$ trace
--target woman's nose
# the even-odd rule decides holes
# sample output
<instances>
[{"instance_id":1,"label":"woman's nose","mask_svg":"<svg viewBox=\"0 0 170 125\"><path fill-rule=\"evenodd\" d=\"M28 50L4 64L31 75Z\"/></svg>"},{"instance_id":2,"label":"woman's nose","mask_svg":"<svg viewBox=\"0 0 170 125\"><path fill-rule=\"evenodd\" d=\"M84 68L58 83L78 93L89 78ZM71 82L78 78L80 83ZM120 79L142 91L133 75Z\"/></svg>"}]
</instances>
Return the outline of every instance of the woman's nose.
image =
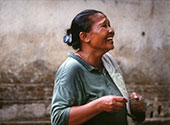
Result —
<instances>
[{"instance_id":1,"label":"woman's nose","mask_svg":"<svg viewBox=\"0 0 170 125\"><path fill-rule=\"evenodd\" d=\"M109 34L112 34L114 36L115 33L112 27L109 27L108 30Z\"/></svg>"}]
</instances>

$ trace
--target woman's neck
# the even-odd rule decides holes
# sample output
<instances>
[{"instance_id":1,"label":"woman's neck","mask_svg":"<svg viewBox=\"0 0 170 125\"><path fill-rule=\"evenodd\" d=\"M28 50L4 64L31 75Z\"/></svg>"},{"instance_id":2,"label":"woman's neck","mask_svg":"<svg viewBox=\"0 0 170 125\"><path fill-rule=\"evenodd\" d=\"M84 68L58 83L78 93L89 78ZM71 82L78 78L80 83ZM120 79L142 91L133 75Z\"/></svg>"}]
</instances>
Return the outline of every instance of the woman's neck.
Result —
<instances>
[{"instance_id":1,"label":"woman's neck","mask_svg":"<svg viewBox=\"0 0 170 125\"><path fill-rule=\"evenodd\" d=\"M92 52L79 51L75 53L75 54L79 56L89 64L96 68L98 68L101 72L103 68L102 59L103 54L98 53L96 52Z\"/></svg>"}]
</instances>

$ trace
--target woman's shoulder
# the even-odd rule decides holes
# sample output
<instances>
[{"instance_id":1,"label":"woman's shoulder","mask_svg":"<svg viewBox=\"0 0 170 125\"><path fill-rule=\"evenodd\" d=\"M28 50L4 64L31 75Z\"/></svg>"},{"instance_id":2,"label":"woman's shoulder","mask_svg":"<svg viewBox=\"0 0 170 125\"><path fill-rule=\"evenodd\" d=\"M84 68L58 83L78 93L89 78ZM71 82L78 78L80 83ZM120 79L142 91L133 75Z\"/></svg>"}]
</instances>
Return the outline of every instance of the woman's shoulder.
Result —
<instances>
[{"instance_id":1,"label":"woman's shoulder","mask_svg":"<svg viewBox=\"0 0 170 125\"><path fill-rule=\"evenodd\" d=\"M121 71L121 70L116 60L115 58L114 60L114 58L111 54L107 53L103 55L102 59L103 63L108 70L111 68L113 68L122 74Z\"/></svg>"},{"instance_id":2,"label":"woman's shoulder","mask_svg":"<svg viewBox=\"0 0 170 125\"><path fill-rule=\"evenodd\" d=\"M72 74L77 72L78 71L82 70L83 68L79 62L73 58L69 57L61 64L61 65L58 70L58 72L72 73Z\"/></svg>"},{"instance_id":3,"label":"woman's shoulder","mask_svg":"<svg viewBox=\"0 0 170 125\"><path fill-rule=\"evenodd\" d=\"M102 60L103 62L114 65L114 66L118 64L117 63L113 56L111 54L107 53L103 55Z\"/></svg>"},{"instance_id":4,"label":"woman's shoulder","mask_svg":"<svg viewBox=\"0 0 170 125\"><path fill-rule=\"evenodd\" d=\"M56 75L55 79L55 83L57 83L56 85L60 84L61 87L61 85L64 86L68 86L68 87L74 84L74 82L78 80L80 78L77 76L81 76L83 74L81 64L80 66L79 62L74 59L70 57L68 57L61 65L58 69Z\"/></svg>"}]
</instances>

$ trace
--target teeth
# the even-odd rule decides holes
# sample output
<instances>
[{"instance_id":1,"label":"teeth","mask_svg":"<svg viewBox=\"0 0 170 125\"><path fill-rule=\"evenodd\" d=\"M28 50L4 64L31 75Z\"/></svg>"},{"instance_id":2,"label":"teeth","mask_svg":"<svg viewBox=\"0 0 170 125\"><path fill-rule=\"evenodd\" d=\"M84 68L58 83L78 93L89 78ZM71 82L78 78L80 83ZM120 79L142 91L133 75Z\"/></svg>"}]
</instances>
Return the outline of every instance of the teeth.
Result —
<instances>
[{"instance_id":1,"label":"teeth","mask_svg":"<svg viewBox=\"0 0 170 125\"><path fill-rule=\"evenodd\" d=\"M108 37L107 40L113 40L113 37Z\"/></svg>"}]
</instances>

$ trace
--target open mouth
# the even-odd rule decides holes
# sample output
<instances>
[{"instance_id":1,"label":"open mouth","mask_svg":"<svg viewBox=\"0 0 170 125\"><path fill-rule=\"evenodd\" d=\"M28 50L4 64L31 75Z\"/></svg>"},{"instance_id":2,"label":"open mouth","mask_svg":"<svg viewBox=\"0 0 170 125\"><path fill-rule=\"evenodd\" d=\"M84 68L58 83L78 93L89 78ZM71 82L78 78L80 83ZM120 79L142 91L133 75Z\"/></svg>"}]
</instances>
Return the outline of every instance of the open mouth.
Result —
<instances>
[{"instance_id":1,"label":"open mouth","mask_svg":"<svg viewBox=\"0 0 170 125\"><path fill-rule=\"evenodd\" d=\"M113 37L109 37L108 36L107 41L113 41Z\"/></svg>"}]
</instances>

